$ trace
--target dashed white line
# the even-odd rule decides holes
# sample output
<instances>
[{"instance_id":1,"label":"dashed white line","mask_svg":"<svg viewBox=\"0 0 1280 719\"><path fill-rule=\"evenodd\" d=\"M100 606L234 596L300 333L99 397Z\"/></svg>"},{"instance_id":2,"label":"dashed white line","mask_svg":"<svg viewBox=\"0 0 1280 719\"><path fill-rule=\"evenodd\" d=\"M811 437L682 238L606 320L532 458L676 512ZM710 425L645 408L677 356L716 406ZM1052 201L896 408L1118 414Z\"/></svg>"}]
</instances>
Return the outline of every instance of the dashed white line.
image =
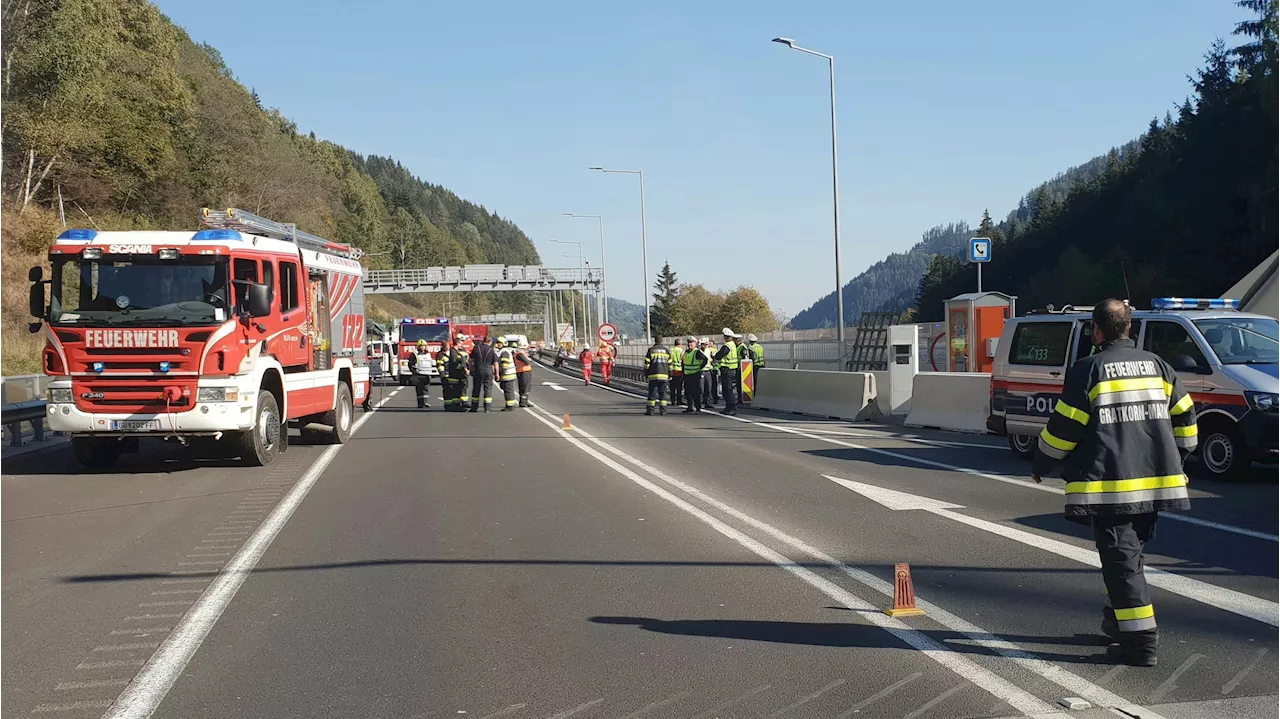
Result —
<instances>
[{"instance_id":1,"label":"dashed white line","mask_svg":"<svg viewBox=\"0 0 1280 719\"><path fill-rule=\"evenodd\" d=\"M274 539L343 446L333 445L324 450L315 462L289 490L240 550L226 565L170 634L131 683L110 706L102 719L143 719L152 715ZM352 427L353 436L374 414L366 412ZM400 392L399 387L385 396L376 406L381 407ZM173 590L185 592L198 592L202 590Z\"/></svg>"},{"instance_id":2,"label":"dashed white line","mask_svg":"<svg viewBox=\"0 0 1280 719\"><path fill-rule=\"evenodd\" d=\"M804 696L792 703L783 707L770 715L770 719L775 719L811 701L820 697L825 693L833 689L846 683L846 679L839 679L825 686L810 694Z\"/></svg>"},{"instance_id":3,"label":"dashed white line","mask_svg":"<svg viewBox=\"0 0 1280 719\"><path fill-rule=\"evenodd\" d=\"M966 685L962 684L954 687L939 695L915 710L907 714L904 719L913 719L922 715L934 706L945 700L965 687Z\"/></svg>"},{"instance_id":4,"label":"dashed white line","mask_svg":"<svg viewBox=\"0 0 1280 719\"><path fill-rule=\"evenodd\" d=\"M122 667L142 667L145 663L145 659L129 659L125 660L119 660L83 662L76 667L77 670L93 670Z\"/></svg>"},{"instance_id":5,"label":"dashed white line","mask_svg":"<svg viewBox=\"0 0 1280 719\"><path fill-rule=\"evenodd\" d=\"M160 585L191 584L205 584L212 580L206 577L206 578L169 579L160 580Z\"/></svg>"},{"instance_id":6,"label":"dashed white line","mask_svg":"<svg viewBox=\"0 0 1280 719\"><path fill-rule=\"evenodd\" d=\"M193 604L193 601L181 600L176 601L169 601L147 602L136 605L141 608L172 606L183 606Z\"/></svg>"},{"instance_id":7,"label":"dashed white line","mask_svg":"<svg viewBox=\"0 0 1280 719\"><path fill-rule=\"evenodd\" d=\"M169 627L152 627L148 628L143 628L121 629L113 630L108 634L112 636L127 635L140 635L149 634L168 633L173 628Z\"/></svg>"},{"instance_id":8,"label":"dashed white line","mask_svg":"<svg viewBox=\"0 0 1280 719\"><path fill-rule=\"evenodd\" d=\"M1264 648L1257 650L1248 664L1229 681L1222 687L1221 694L1225 696L1231 693L1258 664L1263 657L1267 654L1268 650Z\"/></svg>"},{"instance_id":9,"label":"dashed white line","mask_svg":"<svg viewBox=\"0 0 1280 719\"><path fill-rule=\"evenodd\" d=\"M45 713L79 711L90 709L101 709L109 707L113 701L109 699L104 699L100 700L93 700L81 701L59 704L40 704L31 711L36 714Z\"/></svg>"},{"instance_id":10,"label":"dashed white line","mask_svg":"<svg viewBox=\"0 0 1280 719\"><path fill-rule=\"evenodd\" d=\"M846 719L869 705L890 695L915 680L924 675L920 672L916 672L901 680L892 684L860 702L836 717L836 719Z\"/></svg>"},{"instance_id":11,"label":"dashed white line","mask_svg":"<svg viewBox=\"0 0 1280 719\"><path fill-rule=\"evenodd\" d=\"M502 717L508 716L523 708L528 705L521 703L519 704L513 704L495 712L487 715L480 719L498 719Z\"/></svg>"},{"instance_id":12,"label":"dashed white line","mask_svg":"<svg viewBox=\"0 0 1280 719\"><path fill-rule=\"evenodd\" d=\"M548 719L565 719L588 709L603 702L605 698L597 698L597 699L587 702L570 709L557 713Z\"/></svg>"},{"instance_id":13,"label":"dashed white line","mask_svg":"<svg viewBox=\"0 0 1280 719\"><path fill-rule=\"evenodd\" d=\"M690 692L686 691L682 691L670 697L650 703L638 710L619 718L622 719L637 719L652 711L671 704L690 694Z\"/></svg>"},{"instance_id":14,"label":"dashed white line","mask_svg":"<svg viewBox=\"0 0 1280 719\"><path fill-rule=\"evenodd\" d=\"M123 621L140 621L166 619L174 619L182 617L183 613L173 613L169 614L147 614L126 616Z\"/></svg>"},{"instance_id":15,"label":"dashed white line","mask_svg":"<svg viewBox=\"0 0 1280 719\"><path fill-rule=\"evenodd\" d=\"M1204 655L1196 653L1192 655L1186 660L1163 682L1152 692L1150 699L1151 703L1157 703L1169 693L1178 687L1177 680L1199 660L1204 658Z\"/></svg>"},{"instance_id":16,"label":"dashed white line","mask_svg":"<svg viewBox=\"0 0 1280 719\"><path fill-rule=\"evenodd\" d=\"M92 651L97 652L130 651L144 649L156 649L161 645L157 642L146 642L142 643L134 643L111 645L104 645L95 647Z\"/></svg>"},{"instance_id":17,"label":"dashed white line","mask_svg":"<svg viewBox=\"0 0 1280 719\"><path fill-rule=\"evenodd\" d=\"M727 700L696 716L692 719L710 719L717 716L722 711L734 705L742 702L754 696L770 689L772 685L763 685L754 688L744 694L734 698Z\"/></svg>"},{"instance_id":18,"label":"dashed white line","mask_svg":"<svg viewBox=\"0 0 1280 719\"><path fill-rule=\"evenodd\" d=\"M125 678L123 679L113 679L91 680L64 682L58 684L54 687L54 691L65 691L120 686L128 685L129 679Z\"/></svg>"}]
</instances>

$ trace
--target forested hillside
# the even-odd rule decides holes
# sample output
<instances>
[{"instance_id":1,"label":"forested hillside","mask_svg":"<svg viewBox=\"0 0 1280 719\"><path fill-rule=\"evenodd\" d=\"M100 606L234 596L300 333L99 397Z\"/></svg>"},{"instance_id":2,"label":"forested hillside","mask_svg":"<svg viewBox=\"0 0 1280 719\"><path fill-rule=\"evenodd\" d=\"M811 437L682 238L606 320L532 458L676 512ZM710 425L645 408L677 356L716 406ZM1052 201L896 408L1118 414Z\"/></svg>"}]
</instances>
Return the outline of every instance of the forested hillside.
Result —
<instances>
[{"instance_id":1,"label":"forested hillside","mask_svg":"<svg viewBox=\"0 0 1280 719\"><path fill-rule=\"evenodd\" d=\"M443 187L420 181L392 158L364 157L305 132L238 82L215 48L198 44L150 4L140 0L61 0L5 3L3 19L3 164L5 285L22 288L26 271L61 228L60 206L69 225L109 229L196 229L201 206L240 207L367 250L374 268L450 262L537 264L537 251L519 228L486 208L461 199ZM32 348L11 330L25 331L25 303L6 291L4 306L4 371L21 371ZM523 298L470 295L460 307L469 312L524 310ZM441 299L419 294L382 304L384 316L411 310L438 312Z\"/></svg>"},{"instance_id":2,"label":"forested hillside","mask_svg":"<svg viewBox=\"0 0 1280 719\"><path fill-rule=\"evenodd\" d=\"M1181 105L1176 118L1153 120L1133 153L1108 155L1102 173L1090 180L1073 182L1064 200L1042 193L1032 198L1033 211L1026 222L1007 223L1000 229L1004 235L984 273L984 286L1018 295L1020 307L1092 303L1107 296L1128 297L1141 307L1157 296L1218 296L1273 252L1277 245L1277 167L1276 0L1242 0L1238 5L1255 15L1240 24L1235 33L1245 44L1230 50L1220 41L1207 52L1205 65L1193 76L1194 96ZM922 319L941 319L943 299L973 288L974 270L953 259L938 257L920 283L918 299Z\"/></svg>"}]
</instances>

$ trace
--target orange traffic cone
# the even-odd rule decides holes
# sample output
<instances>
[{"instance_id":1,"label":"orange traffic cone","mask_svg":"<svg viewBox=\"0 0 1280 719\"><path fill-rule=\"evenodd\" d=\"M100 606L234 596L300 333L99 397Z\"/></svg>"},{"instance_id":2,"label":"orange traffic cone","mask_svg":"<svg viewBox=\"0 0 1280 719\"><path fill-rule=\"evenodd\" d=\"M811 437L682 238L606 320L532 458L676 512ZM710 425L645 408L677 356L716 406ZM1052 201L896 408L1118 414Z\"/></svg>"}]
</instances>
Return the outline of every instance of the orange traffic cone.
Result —
<instances>
[{"instance_id":1,"label":"orange traffic cone","mask_svg":"<svg viewBox=\"0 0 1280 719\"><path fill-rule=\"evenodd\" d=\"M568 430L572 428L570 421L570 416L567 412L563 415L562 430Z\"/></svg>"},{"instance_id":2,"label":"orange traffic cone","mask_svg":"<svg viewBox=\"0 0 1280 719\"><path fill-rule=\"evenodd\" d=\"M886 614L893 617L920 616L926 613L922 610L916 607L914 592L909 564L905 563L897 563L895 567L894 602L893 608L885 610Z\"/></svg>"}]
</instances>

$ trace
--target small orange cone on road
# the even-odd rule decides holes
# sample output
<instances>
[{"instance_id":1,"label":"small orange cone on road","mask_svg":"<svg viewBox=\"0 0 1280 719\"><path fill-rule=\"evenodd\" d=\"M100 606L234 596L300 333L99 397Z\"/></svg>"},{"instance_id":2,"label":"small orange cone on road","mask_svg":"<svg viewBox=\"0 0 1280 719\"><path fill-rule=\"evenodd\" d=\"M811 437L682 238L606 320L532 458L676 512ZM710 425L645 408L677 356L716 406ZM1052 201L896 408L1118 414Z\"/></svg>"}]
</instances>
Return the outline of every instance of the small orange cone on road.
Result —
<instances>
[{"instance_id":1,"label":"small orange cone on road","mask_svg":"<svg viewBox=\"0 0 1280 719\"><path fill-rule=\"evenodd\" d=\"M570 416L567 412L563 416L562 429L567 430L572 428L570 421Z\"/></svg>"},{"instance_id":2,"label":"small orange cone on road","mask_svg":"<svg viewBox=\"0 0 1280 719\"><path fill-rule=\"evenodd\" d=\"M885 610L885 613L892 617L920 616L926 613L922 610L916 607L915 598L909 564L905 563L897 563L895 567L894 600L894 608Z\"/></svg>"}]
</instances>

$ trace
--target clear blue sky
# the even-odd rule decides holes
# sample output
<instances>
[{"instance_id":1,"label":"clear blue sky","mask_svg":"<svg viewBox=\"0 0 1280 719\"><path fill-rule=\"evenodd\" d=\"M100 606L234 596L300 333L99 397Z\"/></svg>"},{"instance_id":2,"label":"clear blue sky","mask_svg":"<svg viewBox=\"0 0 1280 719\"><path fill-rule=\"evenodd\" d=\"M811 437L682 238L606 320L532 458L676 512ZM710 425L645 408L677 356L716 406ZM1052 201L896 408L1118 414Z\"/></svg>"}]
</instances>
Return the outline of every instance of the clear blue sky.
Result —
<instances>
[{"instance_id":1,"label":"clear blue sky","mask_svg":"<svg viewBox=\"0 0 1280 719\"><path fill-rule=\"evenodd\" d=\"M604 214L611 295L642 302L639 199L635 178L587 171L593 165L645 170L651 275L669 258L681 280L720 289L750 283L790 315L833 288L828 83L826 61L769 42L780 35L837 57L844 281L892 251L905 250L933 225L964 219L975 225L984 206L1002 218L1033 185L1134 137L1191 92L1187 80L1216 36L1226 38L1245 13L1228 0L972 0L784 2L450 2L307 0L158 1L159 7L195 38L217 46L238 78L306 130L362 153L390 154L416 174L515 221L533 240L547 265L574 264L548 239L581 240L592 265L600 258L594 222L559 217L559 213Z\"/></svg>"}]
</instances>

